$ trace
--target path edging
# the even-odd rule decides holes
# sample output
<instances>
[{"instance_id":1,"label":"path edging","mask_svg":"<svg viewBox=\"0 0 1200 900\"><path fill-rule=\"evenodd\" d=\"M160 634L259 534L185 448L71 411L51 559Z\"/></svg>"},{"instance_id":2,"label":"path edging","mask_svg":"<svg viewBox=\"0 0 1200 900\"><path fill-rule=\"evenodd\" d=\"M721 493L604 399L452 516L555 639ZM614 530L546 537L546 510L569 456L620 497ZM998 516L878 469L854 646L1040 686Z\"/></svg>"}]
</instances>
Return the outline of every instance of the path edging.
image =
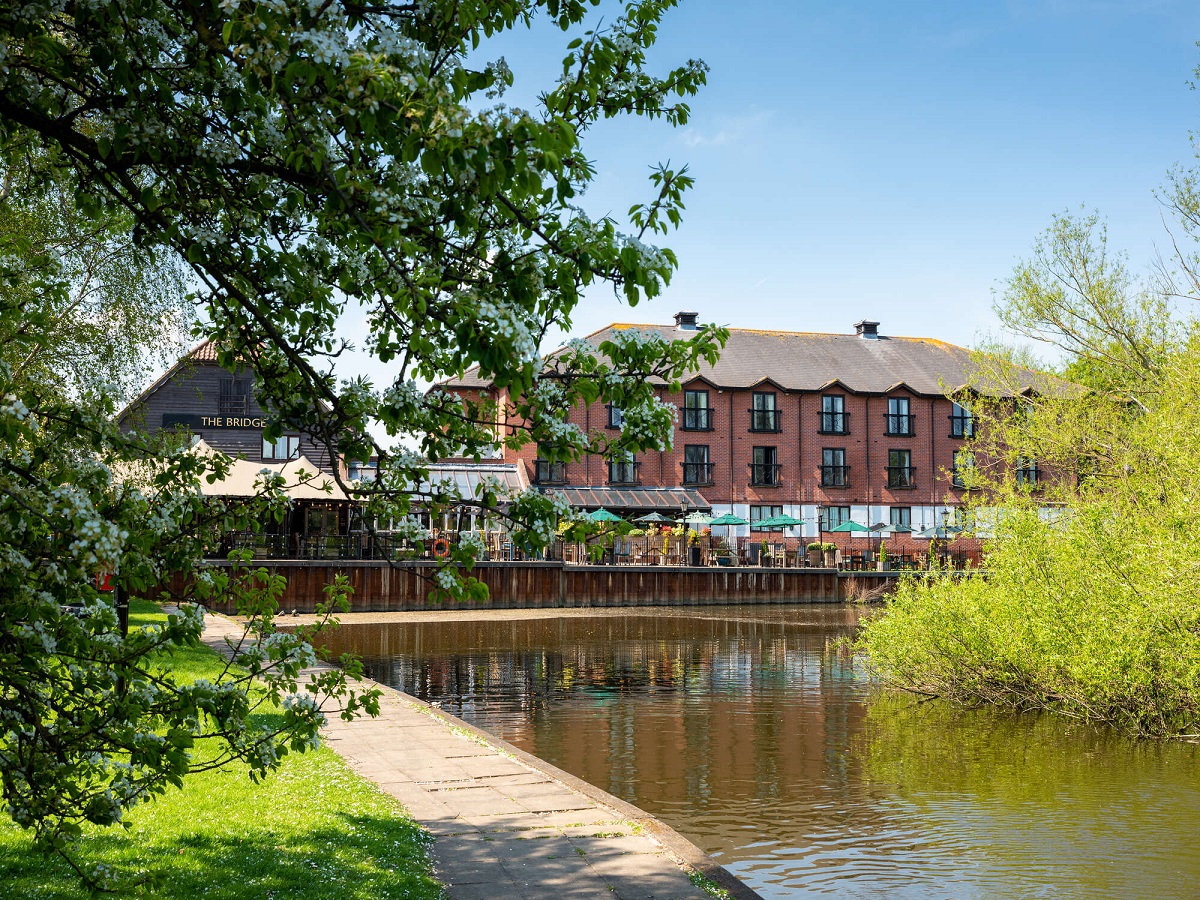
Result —
<instances>
[{"instance_id":1,"label":"path edging","mask_svg":"<svg viewBox=\"0 0 1200 900\"><path fill-rule=\"evenodd\" d=\"M395 694L433 717L442 719L447 725L467 732L472 738L513 757L525 765L579 793L608 807L647 831L670 853L687 868L694 870L727 892L735 900L762 900L761 896L676 830L649 813L501 739L435 706L390 686L364 679L364 683L368 683Z\"/></svg>"}]
</instances>

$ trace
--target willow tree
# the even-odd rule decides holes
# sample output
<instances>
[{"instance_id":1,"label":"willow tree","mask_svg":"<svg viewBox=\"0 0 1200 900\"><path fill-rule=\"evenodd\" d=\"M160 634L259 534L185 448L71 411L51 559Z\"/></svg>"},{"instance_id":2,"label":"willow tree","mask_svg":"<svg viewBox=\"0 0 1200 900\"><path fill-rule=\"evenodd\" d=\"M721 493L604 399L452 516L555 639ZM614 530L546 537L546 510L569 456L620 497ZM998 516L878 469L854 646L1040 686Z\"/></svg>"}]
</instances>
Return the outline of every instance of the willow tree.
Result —
<instances>
[{"instance_id":1,"label":"willow tree","mask_svg":"<svg viewBox=\"0 0 1200 900\"><path fill-rule=\"evenodd\" d=\"M0 355L14 384L33 385L77 397L107 394L122 402L133 398L156 369L166 368L186 350L196 311L188 298L183 261L170 250L137 245L127 211L113 206L99 216L81 214L74 204L74 184L43 152L12 142L0 162L0 246L6 250L0 300L6 314L0 324Z\"/></svg>"},{"instance_id":2,"label":"willow tree","mask_svg":"<svg viewBox=\"0 0 1200 900\"><path fill-rule=\"evenodd\" d=\"M302 428L350 459L381 453L384 476L372 489L372 503L405 522L429 460L448 455L479 456L499 441L536 441L564 457L588 452L587 436L563 423L561 411L579 400L615 399L626 413L625 448L663 447L671 438L672 411L656 400L651 376L675 382L701 358L714 359L722 334L709 329L680 345L630 336L596 348L574 345L547 366L538 351L551 328L568 329L583 291L607 283L632 305L661 292L677 266L673 253L647 243L679 223L689 175L666 164L651 170L647 196L622 221L585 211L594 170L583 141L598 121L629 115L681 125L707 68L695 60L655 75L646 55L673 0L633 0L605 18L584 0L431 0L381 3L224 0L33 1L0 9L0 153L34 145L70 192L75 216L96 220L122 216L138 248L183 260L205 323L226 365L248 361L258 375L257 395L275 416L267 434ZM5 465L0 468L5 603L0 607L0 688L7 716L0 742L5 794L17 820L37 828L44 845L68 849L81 821L106 822L188 770L186 745L200 720L261 772L274 765L279 750L310 742L321 719L309 703L292 703L286 730L268 735L246 730L245 684L146 692L147 646L196 639L198 617L179 616L164 633L119 640L88 584L99 570L114 571L123 587L145 587L168 571L194 572L206 530L254 522L259 510L232 509L216 520L196 499L195 483L212 464L186 453L163 455L144 489L112 479L111 467L153 450L108 424L104 396L82 404L21 384L8 364L0 368ZM514 75L488 44L504 31L533 24L563 35L562 75L526 110L502 102ZM391 368L386 384L336 377L334 364L346 347L335 325L347 310L370 322L365 349ZM494 509L502 499L527 544L545 543L561 508L541 495L502 498L490 487L465 501ZM422 386L473 367L514 399L500 411ZM270 658L250 660L283 693L293 693L304 645L272 642ZM44 302L25 307L45 323L65 285L60 272L45 268L22 286ZM420 451L390 453L369 437L376 422L392 435L416 435ZM471 555L467 545L448 562L439 584L452 593L473 588L452 570ZM67 728L99 709L114 717L111 729ZM271 583L248 600L269 624ZM165 715L170 752L151 752ZM76 600L89 612L81 623L59 611ZM320 690L343 695L347 687L334 679Z\"/></svg>"}]
</instances>

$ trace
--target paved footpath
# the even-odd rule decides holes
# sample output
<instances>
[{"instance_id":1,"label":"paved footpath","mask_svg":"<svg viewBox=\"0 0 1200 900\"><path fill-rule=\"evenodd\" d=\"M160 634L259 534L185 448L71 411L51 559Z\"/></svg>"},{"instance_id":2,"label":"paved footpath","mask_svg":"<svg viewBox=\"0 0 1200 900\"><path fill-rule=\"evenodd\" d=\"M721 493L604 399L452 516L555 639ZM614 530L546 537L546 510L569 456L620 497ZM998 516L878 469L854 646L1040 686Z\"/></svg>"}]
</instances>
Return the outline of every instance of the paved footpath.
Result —
<instances>
[{"instance_id":1,"label":"paved footpath","mask_svg":"<svg viewBox=\"0 0 1200 900\"><path fill-rule=\"evenodd\" d=\"M327 744L342 756L357 773L373 781L407 808L412 817L433 835L436 873L451 900L570 900L577 898L652 900L713 897L691 881L685 868L702 874L739 900L759 897L672 829L640 810L500 740L397 690L382 685L381 715L347 723L333 716L324 734ZM208 614L204 641L219 651L228 651L227 640L241 635L241 626L226 618Z\"/></svg>"}]
</instances>

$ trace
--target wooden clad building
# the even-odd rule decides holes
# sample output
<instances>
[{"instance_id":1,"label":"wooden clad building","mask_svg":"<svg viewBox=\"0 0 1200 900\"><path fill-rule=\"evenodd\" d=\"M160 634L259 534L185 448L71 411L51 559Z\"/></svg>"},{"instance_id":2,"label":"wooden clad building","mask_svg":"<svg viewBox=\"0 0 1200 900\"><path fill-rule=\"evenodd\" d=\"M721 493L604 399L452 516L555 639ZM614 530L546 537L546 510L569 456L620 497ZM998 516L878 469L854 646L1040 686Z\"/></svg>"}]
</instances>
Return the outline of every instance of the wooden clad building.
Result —
<instances>
[{"instance_id":1,"label":"wooden clad building","mask_svg":"<svg viewBox=\"0 0 1200 900\"><path fill-rule=\"evenodd\" d=\"M303 456L324 472L333 475L340 464L324 445L299 432L287 432L277 441L267 442L263 436L267 416L254 395L254 374L248 368L231 373L217 365L216 349L212 341L206 341L192 350L134 400L117 419L122 429L141 431L150 435L165 431L185 431L217 451L253 462L280 463Z\"/></svg>"}]
</instances>

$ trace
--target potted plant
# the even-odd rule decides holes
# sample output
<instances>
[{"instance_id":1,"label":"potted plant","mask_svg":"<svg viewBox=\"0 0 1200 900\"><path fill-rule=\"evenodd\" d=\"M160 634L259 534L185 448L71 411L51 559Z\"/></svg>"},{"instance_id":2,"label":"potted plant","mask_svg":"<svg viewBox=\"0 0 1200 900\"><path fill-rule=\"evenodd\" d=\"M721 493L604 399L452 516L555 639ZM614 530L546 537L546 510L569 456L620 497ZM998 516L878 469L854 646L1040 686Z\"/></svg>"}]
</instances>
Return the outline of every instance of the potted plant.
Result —
<instances>
[{"instance_id":1,"label":"potted plant","mask_svg":"<svg viewBox=\"0 0 1200 900\"><path fill-rule=\"evenodd\" d=\"M836 543L826 542L822 544L822 549L824 566L828 568L832 568L836 566L836 555L838 548Z\"/></svg>"},{"instance_id":2,"label":"potted plant","mask_svg":"<svg viewBox=\"0 0 1200 900\"><path fill-rule=\"evenodd\" d=\"M759 559L760 564L764 567L771 567L771 560L768 541L764 540L761 541Z\"/></svg>"},{"instance_id":3,"label":"potted plant","mask_svg":"<svg viewBox=\"0 0 1200 900\"><path fill-rule=\"evenodd\" d=\"M881 542L879 556L877 562L877 571L885 571L889 568L888 557L886 548L886 544Z\"/></svg>"},{"instance_id":4,"label":"potted plant","mask_svg":"<svg viewBox=\"0 0 1200 900\"><path fill-rule=\"evenodd\" d=\"M812 542L807 545L808 561L809 567L820 567L822 560L823 544L820 542Z\"/></svg>"},{"instance_id":5,"label":"potted plant","mask_svg":"<svg viewBox=\"0 0 1200 900\"><path fill-rule=\"evenodd\" d=\"M701 557L700 534L692 530L688 535L689 566L696 567L701 566Z\"/></svg>"}]
</instances>

